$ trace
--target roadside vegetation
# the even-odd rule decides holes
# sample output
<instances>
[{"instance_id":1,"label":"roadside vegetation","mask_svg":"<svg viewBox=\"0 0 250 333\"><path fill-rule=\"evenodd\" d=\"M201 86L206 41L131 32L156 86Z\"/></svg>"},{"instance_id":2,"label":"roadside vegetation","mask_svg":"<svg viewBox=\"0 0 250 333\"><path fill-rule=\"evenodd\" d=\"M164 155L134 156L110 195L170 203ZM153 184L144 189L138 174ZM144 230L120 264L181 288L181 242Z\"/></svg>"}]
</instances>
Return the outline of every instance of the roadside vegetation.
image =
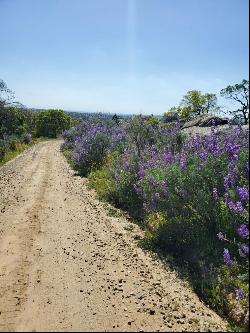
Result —
<instances>
[{"instance_id":1,"label":"roadside vegetation","mask_svg":"<svg viewBox=\"0 0 250 333\"><path fill-rule=\"evenodd\" d=\"M63 131L70 128L73 124L71 117L61 110L48 110L37 112L29 110L19 103L15 101L13 92L8 88L4 81L0 80L0 166L17 155L33 144L36 143L44 138L56 138Z\"/></svg>"},{"instance_id":2,"label":"roadside vegetation","mask_svg":"<svg viewBox=\"0 0 250 333\"><path fill-rule=\"evenodd\" d=\"M33 144L45 138L55 138L63 134L64 141L62 151L71 165L81 175L89 178L89 185L95 189L100 198L129 213L132 218L145 229L145 237L140 242L143 247L161 252L180 266L199 295L211 306L231 321L237 330L244 330L248 327L249 267L249 131L245 126L249 121L249 82L244 80L240 83L221 90L220 95L233 101L229 119L222 119L217 116L222 112L215 94L205 93L195 90L188 91L178 106L173 107L160 118L152 116L138 116L124 117L101 115L85 115L81 118L73 119L63 110L49 110L31 111L16 101L4 81L0 80L0 166ZM202 135L194 134L190 135L181 129L195 123L210 127ZM227 127L217 131L216 125L228 123Z\"/></svg>"},{"instance_id":3,"label":"roadside vegetation","mask_svg":"<svg viewBox=\"0 0 250 333\"><path fill-rule=\"evenodd\" d=\"M181 128L186 121L194 119L198 116L214 114L219 110L215 94L202 94L198 91L190 91L184 97L179 107L172 108L161 120L152 116L135 116L128 119L93 117L86 119L63 134L65 140L62 149L73 167L83 176L88 176L91 185L97 192L99 197L127 211L145 230L145 239L141 242L144 247L160 250L187 268L189 278L199 295L216 310L237 325L237 330L248 328L248 304L249 286L248 282L249 256L249 131L240 125L248 122L248 111L243 106L235 111L233 122L236 126L229 124L224 131L217 131L215 121L210 124L211 128L203 135L186 135ZM222 91L229 99L234 88L244 91L247 87L244 80L241 84Z\"/></svg>"}]
</instances>

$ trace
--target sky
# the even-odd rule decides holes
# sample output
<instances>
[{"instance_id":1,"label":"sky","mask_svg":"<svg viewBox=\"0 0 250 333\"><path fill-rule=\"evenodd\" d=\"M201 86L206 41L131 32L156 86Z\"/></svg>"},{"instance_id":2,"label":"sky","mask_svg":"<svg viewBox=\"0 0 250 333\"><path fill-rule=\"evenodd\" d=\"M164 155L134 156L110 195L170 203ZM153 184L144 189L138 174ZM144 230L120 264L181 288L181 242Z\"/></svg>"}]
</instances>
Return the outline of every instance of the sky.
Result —
<instances>
[{"instance_id":1,"label":"sky","mask_svg":"<svg viewBox=\"0 0 250 333\"><path fill-rule=\"evenodd\" d=\"M173 106L178 105L183 95L189 90L195 89L219 94L220 90L228 85L238 83L244 78L248 79L248 0L25 0L0 0L1 31L0 36L0 76L15 93L16 99L28 107L39 108L61 108L65 110L94 112L98 111L134 114L161 114ZM228 102L219 98L220 105L228 106Z\"/></svg>"}]
</instances>

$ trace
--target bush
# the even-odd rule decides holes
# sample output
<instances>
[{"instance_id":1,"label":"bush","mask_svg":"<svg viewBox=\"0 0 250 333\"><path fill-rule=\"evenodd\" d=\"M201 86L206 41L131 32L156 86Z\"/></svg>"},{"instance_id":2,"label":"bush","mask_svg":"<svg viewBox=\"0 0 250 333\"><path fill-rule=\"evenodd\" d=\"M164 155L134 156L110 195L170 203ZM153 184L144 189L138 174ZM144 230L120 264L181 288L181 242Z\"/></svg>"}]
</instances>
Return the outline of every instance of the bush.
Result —
<instances>
[{"instance_id":1,"label":"bush","mask_svg":"<svg viewBox=\"0 0 250 333\"><path fill-rule=\"evenodd\" d=\"M25 128L24 115L22 111L14 107L3 107L5 108L0 108L0 139L4 139L5 136L18 135L25 133Z\"/></svg>"},{"instance_id":2,"label":"bush","mask_svg":"<svg viewBox=\"0 0 250 333\"><path fill-rule=\"evenodd\" d=\"M163 118L164 122L169 123L176 122L180 120L180 117L178 113L173 111L174 112L170 111L165 113L164 114Z\"/></svg>"},{"instance_id":3,"label":"bush","mask_svg":"<svg viewBox=\"0 0 250 333\"><path fill-rule=\"evenodd\" d=\"M6 140L1 140L0 138L0 161L1 161L7 152L8 150L8 145Z\"/></svg>"},{"instance_id":4,"label":"bush","mask_svg":"<svg viewBox=\"0 0 250 333\"><path fill-rule=\"evenodd\" d=\"M76 169L83 175L87 175L90 171L101 167L108 152L116 146L116 150L123 140L124 136L122 128L117 126L115 121L108 121L103 124L99 118L93 119L81 123L69 131L63 132L63 137L67 140L62 147L72 149L71 156L74 161Z\"/></svg>"},{"instance_id":5,"label":"bush","mask_svg":"<svg viewBox=\"0 0 250 333\"><path fill-rule=\"evenodd\" d=\"M21 137L21 142L26 143L24 144L28 144L32 142L32 138L31 134L25 133L27 134L23 134Z\"/></svg>"},{"instance_id":6,"label":"bush","mask_svg":"<svg viewBox=\"0 0 250 333\"><path fill-rule=\"evenodd\" d=\"M149 239L144 241L189 262L194 279L196 288L201 292L208 302L218 309L230 312L231 302L227 296L233 294L235 299L245 308L248 294L248 271L249 233L248 228L249 192L249 158L248 154L249 142L249 132L239 127L235 128L229 127L229 131L216 134L212 126L210 135L185 137L180 130L179 123L164 124L149 117L136 116L119 126L96 125L96 122L82 125L65 136L66 144L72 147L71 156L79 168L83 168L87 173L91 170L90 183L103 198L126 210L145 226Z\"/></svg>"},{"instance_id":7,"label":"bush","mask_svg":"<svg viewBox=\"0 0 250 333\"><path fill-rule=\"evenodd\" d=\"M60 110L55 110L51 109L51 110L42 111L38 114L36 126L37 126L37 135L47 137L54 138L56 137L64 131L70 128L71 124L71 117L67 115L64 111Z\"/></svg>"}]
</instances>

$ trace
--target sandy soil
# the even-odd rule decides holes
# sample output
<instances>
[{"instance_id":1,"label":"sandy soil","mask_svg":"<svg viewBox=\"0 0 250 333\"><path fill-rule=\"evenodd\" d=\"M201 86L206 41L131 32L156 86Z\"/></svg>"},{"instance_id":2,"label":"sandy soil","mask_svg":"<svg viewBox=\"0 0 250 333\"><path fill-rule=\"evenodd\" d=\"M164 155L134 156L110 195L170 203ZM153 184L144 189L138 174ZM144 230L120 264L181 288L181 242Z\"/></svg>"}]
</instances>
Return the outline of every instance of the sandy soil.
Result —
<instances>
[{"instance_id":1,"label":"sandy soil","mask_svg":"<svg viewBox=\"0 0 250 333\"><path fill-rule=\"evenodd\" d=\"M137 226L131 231L131 223L124 218L110 217L103 204L96 199L93 191L87 190L87 180L75 175L60 152L60 141L51 141L38 144L0 168L0 331L141 331L225 331L225 322L201 302L185 283L178 277L177 273L137 247L134 236L140 232Z\"/></svg>"}]
</instances>

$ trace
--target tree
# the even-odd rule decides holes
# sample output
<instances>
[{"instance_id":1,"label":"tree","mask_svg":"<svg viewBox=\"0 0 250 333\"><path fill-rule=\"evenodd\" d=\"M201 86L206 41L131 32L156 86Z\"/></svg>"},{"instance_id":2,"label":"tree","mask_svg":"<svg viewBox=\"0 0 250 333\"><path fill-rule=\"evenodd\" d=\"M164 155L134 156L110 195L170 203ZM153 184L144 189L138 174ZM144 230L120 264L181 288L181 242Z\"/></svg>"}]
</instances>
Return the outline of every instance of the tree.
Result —
<instances>
[{"instance_id":1,"label":"tree","mask_svg":"<svg viewBox=\"0 0 250 333\"><path fill-rule=\"evenodd\" d=\"M163 121L166 123L178 121L180 116L181 110L181 108L179 107L171 107L168 111L163 114Z\"/></svg>"},{"instance_id":2,"label":"tree","mask_svg":"<svg viewBox=\"0 0 250 333\"><path fill-rule=\"evenodd\" d=\"M217 99L216 94L210 93L203 94L199 91L195 90L192 90L187 92L187 93L183 98L180 105L181 106L180 115L185 118L188 119L205 114L218 112L219 108L217 104Z\"/></svg>"},{"instance_id":3,"label":"tree","mask_svg":"<svg viewBox=\"0 0 250 333\"><path fill-rule=\"evenodd\" d=\"M19 109L25 109L25 106L19 102L14 100L15 96L14 97L14 92L8 88L6 83L1 79L0 80L0 109L7 106L13 106Z\"/></svg>"},{"instance_id":4,"label":"tree","mask_svg":"<svg viewBox=\"0 0 250 333\"><path fill-rule=\"evenodd\" d=\"M233 85L228 85L226 88L222 89L220 93L222 97L235 101L240 104L238 105L240 106L237 110L231 111L229 113L244 120L244 123L247 124L249 119L249 81L244 79L243 79L241 83Z\"/></svg>"},{"instance_id":5,"label":"tree","mask_svg":"<svg viewBox=\"0 0 250 333\"><path fill-rule=\"evenodd\" d=\"M13 107L6 107L6 106L0 108L0 139L4 139L6 136L15 135L20 135L26 132L25 120L23 112L12 106Z\"/></svg>"},{"instance_id":6,"label":"tree","mask_svg":"<svg viewBox=\"0 0 250 333\"><path fill-rule=\"evenodd\" d=\"M13 100L14 96L14 94L7 86L5 82L1 79L0 80L0 109L1 109L7 105L9 105L10 101Z\"/></svg>"},{"instance_id":7,"label":"tree","mask_svg":"<svg viewBox=\"0 0 250 333\"><path fill-rule=\"evenodd\" d=\"M120 121L117 115L115 113L112 118L113 121L118 125L119 125Z\"/></svg>"},{"instance_id":8,"label":"tree","mask_svg":"<svg viewBox=\"0 0 250 333\"><path fill-rule=\"evenodd\" d=\"M40 112L37 118L37 135L40 136L51 137L55 137L65 130L69 129L71 126L71 117L68 115L62 110L51 109L49 110Z\"/></svg>"}]
</instances>

